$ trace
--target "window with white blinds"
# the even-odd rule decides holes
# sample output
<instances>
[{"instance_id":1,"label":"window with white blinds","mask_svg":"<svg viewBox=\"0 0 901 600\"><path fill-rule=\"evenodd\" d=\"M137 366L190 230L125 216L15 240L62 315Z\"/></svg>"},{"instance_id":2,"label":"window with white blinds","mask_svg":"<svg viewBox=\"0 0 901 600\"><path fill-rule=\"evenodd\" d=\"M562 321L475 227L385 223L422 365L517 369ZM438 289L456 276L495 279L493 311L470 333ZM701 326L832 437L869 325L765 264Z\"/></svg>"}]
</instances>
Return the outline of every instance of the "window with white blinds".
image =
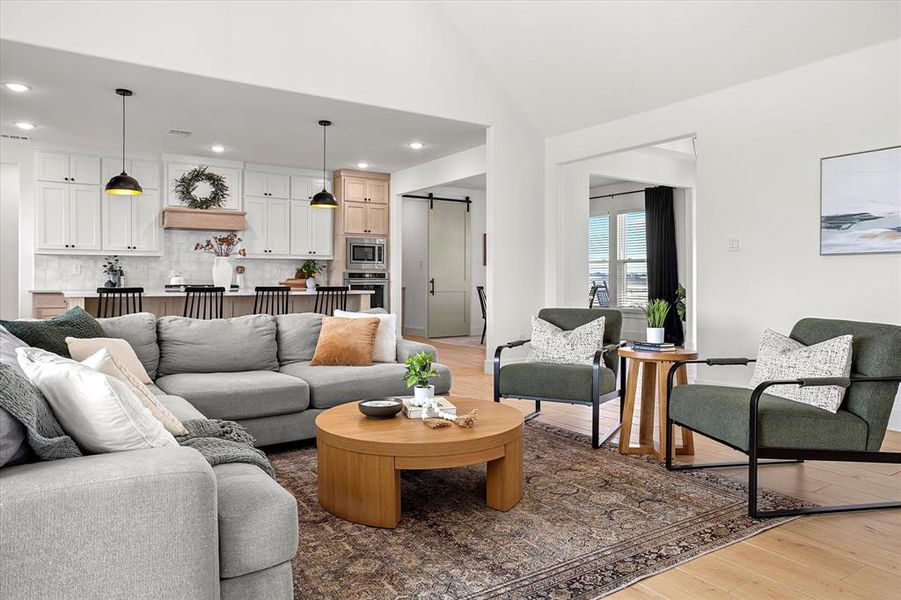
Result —
<instances>
[{"instance_id":1,"label":"window with white blinds","mask_svg":"<svg viewBox=\"0 0 901 600\"><path fill-rule=\"evenodd\" d=\"M648 299L648 289L646 243L646 223L644 211L632 211L617 214L617 272L616 289L617 307L641 307L645 305Z\"/></svg>"},{"instance_id":2,"label":"window with white blinds","mask_svg":"<svg viewBox=\"0 0 901 600\"><path fill-rule=\"evenodd\" d=\"M610 263L610 220L609 215L590 215L589 220L589 286L596 284L600 285L609 281Z\"/></svg>"}]
</instances>

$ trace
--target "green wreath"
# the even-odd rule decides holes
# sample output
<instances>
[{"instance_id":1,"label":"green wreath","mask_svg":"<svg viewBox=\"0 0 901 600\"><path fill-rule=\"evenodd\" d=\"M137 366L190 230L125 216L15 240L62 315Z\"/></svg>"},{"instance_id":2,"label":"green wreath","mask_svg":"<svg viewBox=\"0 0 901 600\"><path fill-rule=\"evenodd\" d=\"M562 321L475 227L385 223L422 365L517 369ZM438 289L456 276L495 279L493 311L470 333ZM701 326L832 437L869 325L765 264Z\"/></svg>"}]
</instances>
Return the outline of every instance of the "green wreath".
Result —
<instances>
[{"instance_id":1,"label":"green wreath","mask_svg":"<svg viewBox=\"0 0 901 600\"><path fill-rule=\"evenodd\" d=\"M174 191L182 202L186 204L189 208L200 209L221 208L229 194L229 189L223 176L209 171L207 166L198 166L174 180L175 184ZM194 195L197 185L205 180L211 187L211 193L207 197L199 198Z\"/></svg>"}]
</instances>

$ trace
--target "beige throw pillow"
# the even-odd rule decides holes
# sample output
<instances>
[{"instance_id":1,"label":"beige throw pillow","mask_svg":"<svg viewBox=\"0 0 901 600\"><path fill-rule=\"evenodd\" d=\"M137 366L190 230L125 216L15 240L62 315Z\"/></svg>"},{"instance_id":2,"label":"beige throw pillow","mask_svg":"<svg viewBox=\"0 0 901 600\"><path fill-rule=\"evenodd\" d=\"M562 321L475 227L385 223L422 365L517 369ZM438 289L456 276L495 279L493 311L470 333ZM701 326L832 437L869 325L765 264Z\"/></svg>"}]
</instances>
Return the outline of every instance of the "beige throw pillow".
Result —
<instances>
[{"instance_id":1,"label":"beige throw pillow","mask_svg":"<svg viewBox=\"0 0 901 600\"><path fill-rule=\"evenodd\" d=\"M378 318L363 318L357 319L334 317L324 317L322 327L314 356L310 364L314 366L370 366L372 362L376 336L380 322Z\"/></svg>"},{"instance_id":2,"label":"beige throw pillow","mask_svg":"<svg viewBox=\"0 0 901 600\"><path fill-rule=\"evenodd\" d=\"M184 435L188 433L182 422L167 409L150 390L147 386L142 382L104 348L101 348L98 352L84 360L81 363L123 382L130 388L135 395L157 420L161 422L167 431L174 435Z\"/></svg>"},{"instance_id":3,"label":"beige throw pillow","mask_svg":"<svg viewBox=\"0 0 901 600\"><path fill-rule=\"evenodd\" d=\"M66 337L65 340L72 358L77 361L81 362L93 355L102 348L108 350L109 354L139 379L141 383L149 385L152 381L130 344L126 340L117 338L82 338Z\"/></svg>"}]
</instances>

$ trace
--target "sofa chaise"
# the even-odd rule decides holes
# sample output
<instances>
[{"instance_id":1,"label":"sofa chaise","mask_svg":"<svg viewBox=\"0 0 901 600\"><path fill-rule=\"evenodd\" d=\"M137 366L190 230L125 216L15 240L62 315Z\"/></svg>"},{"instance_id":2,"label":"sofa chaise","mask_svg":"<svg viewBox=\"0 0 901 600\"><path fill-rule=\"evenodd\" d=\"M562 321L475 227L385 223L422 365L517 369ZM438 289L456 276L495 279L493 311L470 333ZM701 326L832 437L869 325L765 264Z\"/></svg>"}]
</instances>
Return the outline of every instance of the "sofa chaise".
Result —
<instances>
[{"instance_id":1,"label":"sofa chaise","mask_svg":"<svg viewBox=\"0 0 901 600\"><path fill-rule=\"evenodd\" d=\"M225 464L212 467L192 448L178 447L95 455L0 468L0 598L94 598L288 599L293 597L292 560L299 544L296 498L253 464ZM432 346L398 339L397 363L374 364L370 367L312 367L309 363L317 342L322 314L254 315L232 319L202 321L141 313L99 320L107 336L128 340L152 379L151 389L168 409L183 421L202 417L234 420L245 426L261 446L314 438L316 415L334 405L373 396L406 394L403 359L421 351L436 354ZM436 392L448 393L452 376L445 366L437 364Z\"/></svg>"}]
</instances>

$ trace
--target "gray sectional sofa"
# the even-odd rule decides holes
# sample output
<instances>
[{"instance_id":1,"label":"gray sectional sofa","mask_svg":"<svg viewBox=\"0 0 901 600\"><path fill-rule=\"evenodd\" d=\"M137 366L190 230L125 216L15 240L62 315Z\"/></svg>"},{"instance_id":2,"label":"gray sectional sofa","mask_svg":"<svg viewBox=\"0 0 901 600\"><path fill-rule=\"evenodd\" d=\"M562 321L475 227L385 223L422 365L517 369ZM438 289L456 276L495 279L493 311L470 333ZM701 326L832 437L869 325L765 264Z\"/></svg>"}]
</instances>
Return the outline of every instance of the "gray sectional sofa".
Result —
<instances>
[{"instance_id":1,"label":"gray sectional sofa","mask_svg":"<svg viewBox=\"0 0 901 600\"><path fill-rule=\"evenodd\" d=\"M193 448L178 447L89 456L0 468L0 598L97 598L286 599L294 597L291 563L299 544L296 498L253 464L210 465ZM435 355L434 347L398 339L398 363L384 363L366 367L310 367L323 316L313 314L255 315L233 319L204 321L142 313L100 321L107 335L129 341L153 381L151 389L180 420L204 417L233 420L243 424L262 446L315 437L314 417L330 406L367 397L405 394L403 359L422 350ZM452 379L448 368L437 364L436 392L447 393Z\"/></svg>"}]
</instances>

